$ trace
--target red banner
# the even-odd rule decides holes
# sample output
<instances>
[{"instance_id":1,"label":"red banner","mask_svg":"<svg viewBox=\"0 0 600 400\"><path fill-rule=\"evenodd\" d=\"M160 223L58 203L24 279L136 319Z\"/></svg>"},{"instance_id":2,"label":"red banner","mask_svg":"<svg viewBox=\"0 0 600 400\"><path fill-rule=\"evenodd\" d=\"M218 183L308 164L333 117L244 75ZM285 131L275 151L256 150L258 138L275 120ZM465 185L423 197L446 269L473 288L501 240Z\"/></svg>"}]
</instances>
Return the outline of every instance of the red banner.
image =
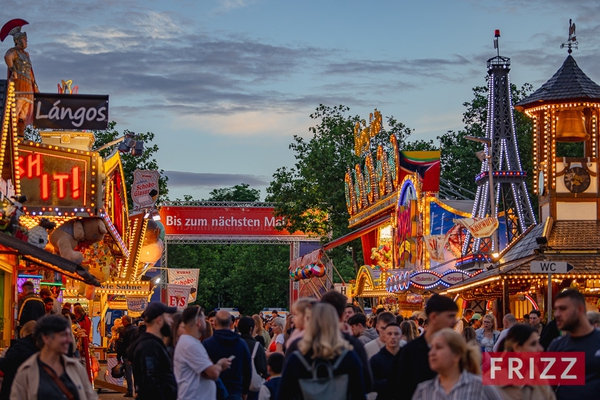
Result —
<instances>
[{"instance_id":1,"label":"red banner","mask_svg":"<svg viewBox=\"0 0 600 400\"><path fill-rule=\"evenodd\" d=\"M516 381L520 385L551 385L556 386L560 385L575 386L585 385L586 371L586 354L582 352L487 352L483 354L482 376L483 384L500 386L509 385L514 385Z\"/></svg>"},{"instance_id":2,"label":"red banner","mask_svg":"<svg viewBox=\"0 0 600 400\"><path fill-rule=\"evenodd\" d=\"M164 225L166 235L224 235L247 236L290 236L289 232L285 230L279 231L276 227L284 224L283 218L273 216L274 208L260 207L209 207L163 206L160 211L161 221ZM292 235L305 235L301 232L296 232Z\"/></svg>"}]
</instances>

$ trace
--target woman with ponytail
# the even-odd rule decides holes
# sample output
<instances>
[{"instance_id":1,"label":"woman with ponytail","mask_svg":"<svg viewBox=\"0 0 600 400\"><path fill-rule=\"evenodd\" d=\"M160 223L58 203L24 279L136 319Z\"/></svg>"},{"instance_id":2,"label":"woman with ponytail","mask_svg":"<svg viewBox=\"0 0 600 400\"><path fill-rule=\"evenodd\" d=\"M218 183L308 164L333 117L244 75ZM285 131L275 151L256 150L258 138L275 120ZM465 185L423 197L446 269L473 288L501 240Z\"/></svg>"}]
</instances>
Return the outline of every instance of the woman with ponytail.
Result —
<instances>
[{"instance_id":1,"label":"woman with ponytail","mask_svg":"<svg viewBox=\"0 0 600 400\"><path fill-rule=\"evenodd\" d=\"M429 354L429 364L431 369L438 374L436 378L420 383L412 399L417 400L444 400L448 399L473 400L502 400L501 396L493 386L483 386L481 376L481 353L478 347L472 344L467 344L464 338L453 329L445 328L434 334L432 338Z\"/></svg>"}]
</instances>

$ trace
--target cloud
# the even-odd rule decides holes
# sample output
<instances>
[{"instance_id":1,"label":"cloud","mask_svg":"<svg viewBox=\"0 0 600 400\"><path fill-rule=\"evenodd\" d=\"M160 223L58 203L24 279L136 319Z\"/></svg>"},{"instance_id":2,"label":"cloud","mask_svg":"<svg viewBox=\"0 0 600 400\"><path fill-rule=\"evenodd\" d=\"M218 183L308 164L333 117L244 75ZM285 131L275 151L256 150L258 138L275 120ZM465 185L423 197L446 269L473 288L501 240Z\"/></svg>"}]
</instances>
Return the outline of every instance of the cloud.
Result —
<instances>
[{"instance_id":1,"label":"cloud","mask_svg":"<svg viewBox=\"0 0 600 400\"><path fill-rule=\"evenodd\" d=\"M469 66L471 61L460 55L454 55L449 58L434 58L395 60L355 60L349 59L342 62L333 62L326 66L325 73L338 74L348 74L352 75L361 74L401 74L411 76L436 77L445 77L444 71L447 67L460 66Z\"/></svg>"},{"instance_id":2,"label":"cloud","mask_svg":"<svg viewBox=\"0 0 600 400\"><path fill-rule=\"evenodd\" d=\"M218 0L219 6L216 12L228 12L239 8L243 8L248 6L254 3L254 1L250 0Z\"/></svg>"},{"instance_id":3,"label":"cloud","mask_svg":"<svg viewBox=\"0 0 600 400\"><path fill-rule=\"evenodd\" d=\"M261 186L267 186L269 183L268 178L262 176L243 174L200 173L176 171L163 171L168 178L168 184L169 188L196 188L211 189L234 186L242 183L246 183L252 187Z\"/></svg>"},{"instance_id":4,"label":"cloud","mask_svg":"<svg viewBox=\"0 0 600 400\"><path fill-rule=\"evenodd\" d=\"M200 126L206 132L210 132L211 135L226 136L251 137L290 137L293 135L304 135L308 130L309 122L306 117L306 110L297 111L294 113L282 112L274 109L265 111L249 111L239 110L235 113L231 114L215 114L195 115L191 114L185 115L180 118L175 122L176 128L185 131ZM283 132L281 127L286 127Z\"/></svg>"}]
</instances>

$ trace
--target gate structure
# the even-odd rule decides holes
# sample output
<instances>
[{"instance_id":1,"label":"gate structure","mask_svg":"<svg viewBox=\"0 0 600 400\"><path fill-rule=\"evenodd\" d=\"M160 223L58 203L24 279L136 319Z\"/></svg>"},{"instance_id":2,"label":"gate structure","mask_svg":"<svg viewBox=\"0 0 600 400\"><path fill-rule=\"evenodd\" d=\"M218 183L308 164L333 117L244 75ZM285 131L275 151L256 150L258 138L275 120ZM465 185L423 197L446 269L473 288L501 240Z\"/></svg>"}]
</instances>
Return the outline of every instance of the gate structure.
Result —
<instances>
[{"instance_id":1,"label":"gate structure","mask_svg":"<svg viewBox=\"0 0 600 400\"><path fill-rule=\"evenodd\" d=\"M187 244L207 245L226 244L290 245L290 261L295 259L318 248L320 239L301 232L290 233L276 228L285 223L281 217L274 217L274 204L262 202L165 202L160 209L161 221L165 228L164 251L162 261L162 283L167 281L166 271L168 267L168 245ZM294 298L294 292L299 291L297 282L290 281L290 299ZM326 272L331 278L331 268Z\"/></svg>"}]
</instances>

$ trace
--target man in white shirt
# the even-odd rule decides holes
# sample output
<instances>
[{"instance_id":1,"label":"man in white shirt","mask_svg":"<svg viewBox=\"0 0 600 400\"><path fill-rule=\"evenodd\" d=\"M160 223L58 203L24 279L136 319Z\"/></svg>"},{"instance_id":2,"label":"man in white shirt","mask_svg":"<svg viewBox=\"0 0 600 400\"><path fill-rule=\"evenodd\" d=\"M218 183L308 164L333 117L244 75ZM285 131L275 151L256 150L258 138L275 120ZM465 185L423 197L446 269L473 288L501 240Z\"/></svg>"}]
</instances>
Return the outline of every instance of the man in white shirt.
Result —
<instances>
[{"instance_id":1,"label":"man in white shirt","mask_svg":"<svg viewBox=\"0 0 600 400\"><path fill-rule=\"evenodd\" d=\"M385 345L383 338L385 328L388 324L396 322L396 318L392 313L388 312L383 312L377 316L376 325L376 329L379 335L378 338L369 342L364 346L367 357L369 359L380 351Z\"/></svg>"},{"instance_id":2,"label":"man in white shirt","mask_svg":"<svg viewBox=\"0 0 600 400\"><path fill-rule=\"evenodd\" d=\"M232 360L225 358L220 359L217 363L213 364L200 340L201 334L205 331L206 325L204 314L200 307L194 306L183 310L182 318L185 328L185 334L181 335L178 342L173 356L174 372L178 387L178 400L197 400L206 399L214 400L217 396L215 382L218 378L222 370L229 368Z\"/></svg>"}]
</instances>

